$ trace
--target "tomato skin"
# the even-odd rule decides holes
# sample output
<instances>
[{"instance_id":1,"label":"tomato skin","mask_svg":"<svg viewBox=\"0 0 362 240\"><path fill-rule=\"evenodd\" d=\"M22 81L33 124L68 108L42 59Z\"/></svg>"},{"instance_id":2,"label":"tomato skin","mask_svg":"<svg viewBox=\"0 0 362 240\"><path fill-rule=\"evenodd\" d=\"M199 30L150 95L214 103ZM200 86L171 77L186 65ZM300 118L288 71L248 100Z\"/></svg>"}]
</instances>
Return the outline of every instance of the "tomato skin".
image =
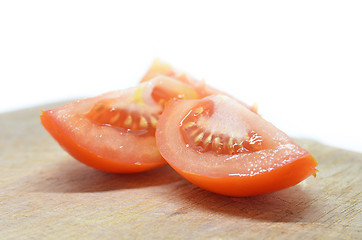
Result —
<instances>
[{"instance_id":1,"label":"tomato skin","mask_svg":"<svg viewBox=\"0 0 362 240\"><path fill-rule=\"evenodd\" d=\"M59 144L66 151L72 156L79 161L89 166L102 171L116 173L132 173L141 172L165 165L166 163L160 155L156 153L154 156L154 160L153 163L148 163L136 164L128 163L120 161L113 160L104 156L99 155L80 145L64 130L57 120L53 110L49 110L47 111L43 111L41 117L41 122L44 127ZM129 156L125 155L124 158L133 158L136 156Z\"/></svg>"},{"instance_id":2,"label":"tomato skin","mask_svg":"<svg viewBox=\"0 0 362 240\"><path fill-rule=\"evenodd\" d=\"M266 173L259 174L252 176L233 176L221 178L215 178L184 171L174 166L173 167L178 173L194 184L208 191L228 196L241 197L245 197L269 193L293 186L300 182L309 176L316 173L315 167L317 166L316 160L309 154L308 154L282 167Z\"/></svg>"},{"instance_id":3,"label":"tomato skin","mask_svg":"<svg viewBox=\"0 0 362 240\"><path fill-rule=\"evenodd\" d=\"M275 150L276 155L279 160L270 164L268 159L264 159L266 165L258 172L251 172L237 166L244 164L243 161L249 161L253 153L247 154L245 159L243 154L239 155L234 155L238 162L232 166L226 164L230 163L229 156L198 152L187 147L182 136L179 126L182 126L181 122L185 120L185 115L190 109L199 104L200 100L194 100L192 101L172 102L164 111L159 120L159 126L156 130L156 141L162 156L176 171L192 183L206 190L223 195L239 197L258 195L272 192L296 185L310 175L315 175L317 171L315 168L318 164L315 160L307 151L303 149L279 130L274 127L274 132L279 131L282 137L287 150L283 151L283 147ZM257 114L251 113L256 118L260 118ZM253 162L258 153L264 150L256 152ZM226 168L223 166L231 166ZM221 172L219 170L223 168Z\"/></svg>"}]
</instances>

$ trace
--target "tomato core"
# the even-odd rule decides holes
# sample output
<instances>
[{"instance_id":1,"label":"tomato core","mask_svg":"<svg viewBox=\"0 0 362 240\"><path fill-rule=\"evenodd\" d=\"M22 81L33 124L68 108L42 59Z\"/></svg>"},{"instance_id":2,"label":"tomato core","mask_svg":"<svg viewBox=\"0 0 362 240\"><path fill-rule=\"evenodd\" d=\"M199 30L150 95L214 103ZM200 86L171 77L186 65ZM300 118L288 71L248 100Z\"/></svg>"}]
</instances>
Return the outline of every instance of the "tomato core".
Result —
<instances>
[{"instance_id":1,"label":"tomato core","mask_svg":"<svg viewBox=\"0 0 362 240\"><path fill-rule=\"evenodd\" d=\"M214 112L214 103L211 101L206 101L194 107L186 114L179 124L181 133L186 147L190 147L201 153L209 152L213 152L218 155L234 155L244 153L249 153L258 151L264 149L262 136L253 130L250 131L244 136L231 137L228 133L217 133L213 132L213 127L206 121L201 120L211 118Z\"/></svg>"}]
</instances>

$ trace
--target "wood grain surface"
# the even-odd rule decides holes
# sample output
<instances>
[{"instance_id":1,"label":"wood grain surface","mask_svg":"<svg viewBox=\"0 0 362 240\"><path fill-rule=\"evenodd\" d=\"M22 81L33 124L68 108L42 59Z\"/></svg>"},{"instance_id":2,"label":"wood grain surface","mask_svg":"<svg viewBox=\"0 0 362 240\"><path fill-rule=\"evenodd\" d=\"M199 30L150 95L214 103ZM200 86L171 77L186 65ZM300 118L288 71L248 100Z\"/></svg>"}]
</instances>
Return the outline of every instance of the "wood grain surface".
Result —
<instances>
[{"instance_id":1,"label":"wood grain surface","mask_svg":"<svg viewBox=\"0 0 362 240\"><path fill-rule=\"evenodd\" d=\"M76 161L60 148L41 126L39 121L40 107L0 115L0 239L362 239L361 227L361 180L362 154L334 148L306 139L296 139L299 143L313 154L319 163L319 172L316 178L311 177L294 187L270 194L246 198L236 198L217 195L203 190L187 182L168 166L143 173L126 175L105 173L90 168ZM54 106L45 106L46 109Z\"/></svg>"}]
</instances>

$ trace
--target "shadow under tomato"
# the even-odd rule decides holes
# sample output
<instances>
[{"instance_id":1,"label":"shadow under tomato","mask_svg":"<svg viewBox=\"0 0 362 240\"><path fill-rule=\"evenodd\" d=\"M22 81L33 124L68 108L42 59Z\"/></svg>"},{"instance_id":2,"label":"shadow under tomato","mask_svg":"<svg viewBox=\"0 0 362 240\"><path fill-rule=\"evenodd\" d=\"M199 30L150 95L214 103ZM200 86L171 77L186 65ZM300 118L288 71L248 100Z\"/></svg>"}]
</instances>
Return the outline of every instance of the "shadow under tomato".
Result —
<instances>
[{"instance_id":1,"label":"shadow under tomato","mask_svg":"<svg viewBox=\"0 0 362 240\"><path fill-rule=\"evenodd\" d=\"M300 186L296 186L272 193L250 197L230 197L216 194L206 191L195 186L190 183L188 193L179 195L178 198L172 198L179 200L183 207L170 215L186 214L197 209L204 213L213 214L217 213L221 217L231 217L253 219L271 222L309 222L310 220L308 216L312 215L316 208L313 204L312 196L302 190Z\"/></svg>"},{"instance_id":2,"label":"shadow under tomato","mask_svg":"<svg viewBox=\"0 0 362 240\"><path fill-rule=\"evenodd\" d=\"M53 192L66 192L70 193L81 192L100 192L124 189L140 188L168 184L183 180L181 176L180 176L167 165L156 169L140 173L126 174L120 174L103 172L84 165L72 159L68 159L55 165L50 166L38 173L32 186L38 191Z\"/></svg>"},{"instance_id":3,"label":"shadow under tomato","mask_svg":"<svg viewBox=\"0 0 362 240\"><path fill-rule=\"evenodd\" d=\"M317 209L313 204L312 196L303 190L299 185L273 193L250 197L231 197L215 194L202 189L188 182L175 172L172 168L167 165L156 169L141 173L129 174L115 174L103 172L86 166L72 159L68 159L57 164L45 167L39 173L26 180L31 181L33 188L32 190L45 192L64 193L83 193L102 192L126 189L133 189L172 184L173 188L166 197L167 202L172 202L178 206L176 210L170 213L169 217L182 214L193 214L196 210L208 215L217 215L217 218L223 218L234 221L238 221L242 224L243 219L252 219L270 222L309 222L308 215L311 215Z\"/></svg>"}]
</instances>

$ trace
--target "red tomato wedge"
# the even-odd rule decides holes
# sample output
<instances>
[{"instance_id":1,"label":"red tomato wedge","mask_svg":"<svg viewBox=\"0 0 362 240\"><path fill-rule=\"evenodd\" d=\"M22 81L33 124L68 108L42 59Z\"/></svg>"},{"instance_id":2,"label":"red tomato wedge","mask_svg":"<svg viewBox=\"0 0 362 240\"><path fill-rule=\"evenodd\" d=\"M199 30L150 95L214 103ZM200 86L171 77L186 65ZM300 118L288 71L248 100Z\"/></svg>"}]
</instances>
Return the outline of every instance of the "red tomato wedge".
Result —
<instances>
[{"instance_id":1,"label":"red tomato wedge","mask_svg":"<svg viewBox=\"0 0 362 240\"><path fill-rule=\"evenodd\" d=\"M275 191L295 185L311 175L315 175L317 163L310 154L279 129L235 100L224 95L215 95L197 100L190 100L174 101L167 106L160 118L156 133L157 144L162 155L175 170L191 182L200 187L212 192L230 196L251 196Z\"/></svg>"},{"instance_id":2,"label":"red tomato wedge","mask_svg":"<svg viewBox=\"0 0 362 240\"><path fill-rule=\"evenodd\" d=\"M220 94L221 92L209 86L204 82L206 81L201 81L197 80L184 72L176 69L174 68L170 65L157 59L155 59L145 75L141 80L141 82L145 82L148 81L157 76L167 76L182 82L196 89L196 90L201 97L203 97L215 94Z\"/></svg>"},{"instance_id":3,"label":"red tomato wedge","mask_svg":"<svg viewBox=\"0 0 362 240\"><path fill-rule=\"evenodd\" d=\"M199 81L182 71L178 70L174 68L170 65L157 59L155 59L145 75L141 80L141 82L146 82L157 76L165 76L170 77L188 85L194 88L198 93L202 97L207 97L207 96L220 94L228 96L235 99L233 96L221 91L214 88L206 84L205 81ZM236 99L238 101L252 111L257 113L257 105L249 106L243 102L238 99Z\"/></svg>"},{"instance_id":4,"label":"red tomato wedge","mask_svg":"<svg viewBox=\"0 0 362 240\"><path fill-rule=\"evenodd\" d=\"M155 59L152 63L150 67L145 75L141 80L140 82L145 82L150 80L158 76L166 76L170 77L187 84L192 85L197 85L198 81L193 78L185 73L179 70L174 69L172 66L166 63L159 60L160 59Z\"/></svg>"},{"instance_id":5,"label":"red tomato wedge","mask_svg":"<svg viewBox=\"0 0 362 240\"><path fill-rule=\"evenodd\" d=\"M45 128L65 150L82 163L103 171L119 173L130 173L143 171L158 167L166 163L158 151L155 140L155 130L159 117L168 101L172 99L192 99L199 98L198 94L192 87L170 78L161 76L132 88L106 93L96 97L75 101L60 107L42 112L41 123Z\"/></svg>"}]
</instances>

